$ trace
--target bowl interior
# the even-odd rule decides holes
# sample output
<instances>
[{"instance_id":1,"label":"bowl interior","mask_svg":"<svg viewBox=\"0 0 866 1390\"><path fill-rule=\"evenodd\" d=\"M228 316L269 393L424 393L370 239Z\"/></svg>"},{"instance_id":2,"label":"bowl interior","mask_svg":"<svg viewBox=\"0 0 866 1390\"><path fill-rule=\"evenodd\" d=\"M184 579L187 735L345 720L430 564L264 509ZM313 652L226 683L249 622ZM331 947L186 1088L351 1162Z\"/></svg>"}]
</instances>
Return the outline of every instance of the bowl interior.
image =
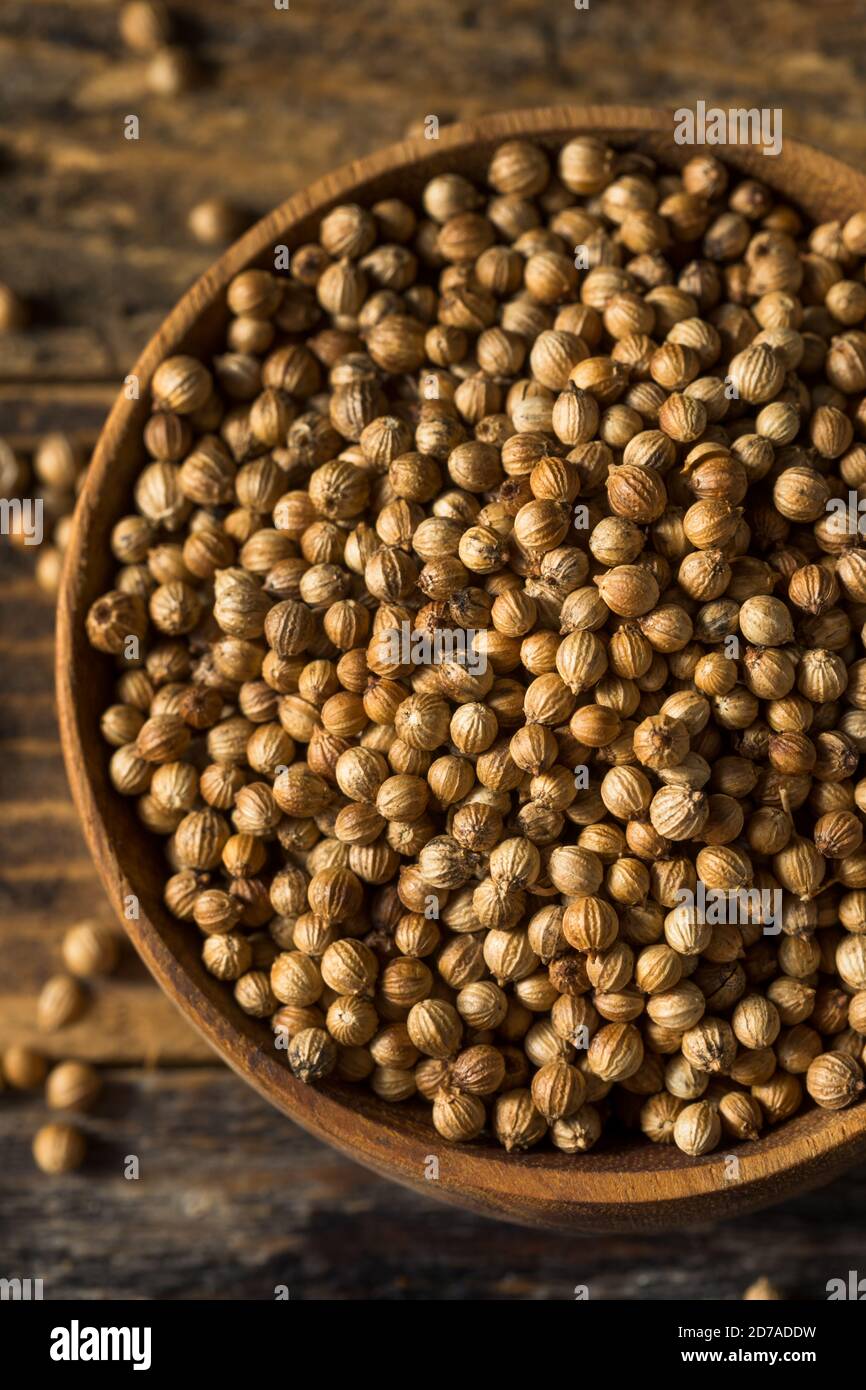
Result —
<instances>
[{"instance_id":1,"label":"bowl interior","mask_svg":"<svg viewBox=\"0 0 866 1390\"><path fill-rule=\"evenodd\" d=\"M99 733L99 715L111 700L115 674L110 661L91 650L83 629L90 602L111 585L114 568L107 543L113 523L130 509L134 479L144 460L141 438L152 372L164 356L184 350L208 355L227 319L223 293L230 279L247 265L273 265L273 246L284 244L291 250L313 238L322 214L338 202L415 194L434 173L450 168L480 177L494 147L504 139L525 134L553 149L571 134L598 130L618 144L635 144L674 167L694 153L673 143L673 118L642 110L556 108L512 113L442 130L439 141L413 140L349 165L284 203L232 247L183 298L135 366L140 399L119 399L104 429L76 513L58 613L58 700L67 769L90 846L112 900L137 949L158 980L231 1065L286 1114L363 1162L409 1184L483 1210L548 1224L598 1225L665 1224L750 1205L829 1175L866 1149L866 1104L834 1116L812 1109L754 1144L736 1145L737 1180L727 1181L724 1154L693 1160L676 1150L629 1138L613 1139L578 1159L547 1151L507 1157L489 1140L453 1148L439 1141L422 1104L386 1105L365 1089L336 1084L311 1089L294 1080L266 1025L242 1013L227 990L203 968L197 931L171 917L161 902L166 869L161 842L144 831L130 803L115 793L108 779L106 746ZM727 162L765 181L822 221L866 206L866 178L805 146L788 141L776 159L742 147L720 152ZM424 1182L431 1153L439 1157L439 1178Z\"/></svg>"}]
</instances>

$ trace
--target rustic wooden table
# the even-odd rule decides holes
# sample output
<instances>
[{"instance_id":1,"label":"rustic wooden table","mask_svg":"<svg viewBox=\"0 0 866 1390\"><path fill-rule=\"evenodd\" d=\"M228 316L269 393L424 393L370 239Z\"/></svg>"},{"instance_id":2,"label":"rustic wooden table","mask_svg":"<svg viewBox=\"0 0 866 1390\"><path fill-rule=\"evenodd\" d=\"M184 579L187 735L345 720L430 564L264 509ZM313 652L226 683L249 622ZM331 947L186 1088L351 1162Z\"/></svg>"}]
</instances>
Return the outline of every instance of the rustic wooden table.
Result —
<instances>
[{"instance_id":1,"label":"rustic wooden table","mask_svg":"<svg viewBox=\"0 0 866 1390\"><path fill-rule=\"evenodd\" d=\"M211 258L185 231L189 207L216 191L260 214L320 171L394 139L419 118L560 101L782 106L785 130L866 165L862 93L866 46L857 0L744 7L734 3L594 3L578 12L568 0L331 1L295 0L283 11L266 0L210 0L173 7L204 71L200 89L174 99L147 94L142 63L125 52L117 36L116 0L4 0L0 55L0 274L34 304L34 322L28 332L0 338L0 433L25 451L47 429L64 428L89 443L136 354L165 311ZM792 1296L823 1298L826 1280L865 1266L866 1168L822 1191L758 1215L683 1235L567 1239L495 1224L423 1200L362 1171L295 1129L221 1066L130 958L118 975L94 991L93 1008L79 1024L39 1045L56 1055L88 1057L105 1069L106 1099L88 1126L92 1145L86 1169L60 1180L34 1170L29 1141L45 1115L40 1100L0 1096L0 1275L44 1278L46 1297L269 1298L276 1283L288 1284L293 1298L570 1299L575 1285L588 1285L592 1299L738 1298L752 1278L768 1273ZM32 554L0 543L0 1045L32 1039L35 992L54 967L65 925L106 908L67 793L53 710L53 606L32 581ZM122 137L127 114L140 117L140 141ZM137 1182L122 1175L131 1154L141 1161Z\"/></svg>"}]
</instances>

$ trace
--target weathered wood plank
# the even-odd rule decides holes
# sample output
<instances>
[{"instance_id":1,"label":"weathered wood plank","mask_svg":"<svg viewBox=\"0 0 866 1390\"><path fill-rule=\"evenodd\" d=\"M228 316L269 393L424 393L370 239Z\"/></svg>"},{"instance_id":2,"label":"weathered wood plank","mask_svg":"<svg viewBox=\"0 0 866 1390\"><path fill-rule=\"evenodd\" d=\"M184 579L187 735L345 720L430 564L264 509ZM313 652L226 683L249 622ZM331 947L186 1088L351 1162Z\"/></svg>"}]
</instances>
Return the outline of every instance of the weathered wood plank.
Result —
<instances>
[{"instance_id":1,"label":"weathered wood plank","mask_svg":"<svg viewBox=\"0 0 866 1390\"><path fill-rule=\"evenodd\" d=\"M23 451L32 449L42 434L61 429L86 445L92 445L118 390L116 383L78 383L45 381L0 385L0 433L13 447Z\"/></svg>"},{"instance_id":2,"label":"weathered wood plank","mask_svg":"<svg viewBox=\"0 0 866 1390\"><path fill-rule=\"evenodd\" d=\"M54 1059L74 1057L105 1064L158 1066L214 1062L214 1054L144 973L133 981L115 977L87 986L89 1005L81 1020L56 1033L46 1034L37 1029L34 1018L34 1002L40 986L49 973L58 968L56 945L54 950L29 947L26 957L20 949L22 942L15 941L11 954L15 965L15 993L0 989L0 1050L14 1043L29 1046ZM18 960L27 965L18 972Z\"/></svg>"},{"instance_id":3,"label":"weathered wood plank","mask_svg":"<svg viewBox=\"0 0 866 1390\"><path fill-rule=\"evenodd\" d=\"M0 1115L4 1160L0 1174L0 1211L16 1211L4 1234L4 1272L45 1279L45 1297L104 1297L271 1299L277 1284L288 1284L292 1299L571 1300L576 1285L587 1285L591 1299L737 1299L753 1278L765 1273L790 1296L821 1300L827 1280L863 1265L863 1236L851 1214L866 1205L866 1168L824 1191L765 1213L685 1234L575 1239L493 1223L421 1198L365 1172L292 1127L228 1072L201 1069L152 1072L109 1070L98 1114L83 1121L92 1141L89 1158L81 1172L52 1180L34 1170L28 1146L45 1113L37 1099L7 1097ZM132 1153L140 1158L140 1180L124 1179L123 1162Z\"/></svg>"}]
</instances>

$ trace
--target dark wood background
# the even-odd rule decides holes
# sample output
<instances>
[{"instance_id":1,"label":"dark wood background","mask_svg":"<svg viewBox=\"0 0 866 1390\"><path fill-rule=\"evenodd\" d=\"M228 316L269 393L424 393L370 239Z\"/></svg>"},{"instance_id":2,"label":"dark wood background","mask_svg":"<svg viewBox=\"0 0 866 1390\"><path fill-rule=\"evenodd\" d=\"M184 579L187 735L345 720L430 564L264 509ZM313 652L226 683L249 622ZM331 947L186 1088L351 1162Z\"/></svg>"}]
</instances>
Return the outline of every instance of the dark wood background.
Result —
<instances>
[{"instance_id":1,"label":"dark wood background","mask_svg":"<svg viewBox=\"0 0 866 1390\"><path fill-rule=\"evenodd\" d=\"M289 11L275 10L270 0L212 0L174 5L182 36L202 65L202 86L174 99L148 94L142 64L118 40L116 0L3 0L0 39L0 276L34 303L29 331L0 338L0 432L25 451L48 429L63 428L91 443L125 372L169 306L213 257L186 232L186 214L200 198L220 192L257 215L327 168L399 137L414 120L561 101L782 106L785 130L866 167L866 32L859 0L681 3L664 0L591 0L586 12L563 0L292 0ZM40 1100L0 1094L0 1275L44 1278L46 1297L270 1298L275 1284L289 1284L292 1298L479 1299L570 1299L576 1284L588 1284L592 1299L736 1299L756 1276L768 1274L791 1296L822 1298L826 1280L865 1266L866 1169L768 1212L684 1234L575 1239L523 1230L449 1210L373 1177L295 1129L220 1065L131 958L98 990L85 1020L45 1042L33 1029L35 993L59 960L59 943L69 922L106 910L66 789L52 702L53 606L32 581L33 556L0 543L0 1044L32 1040L56 1055L87 1057L104 1067L107 1094L87 1126L92 1148L82 1172L51 1180L34 1170L29 1141L46 1114ZM140 116L141 140L123 139L123 117ZM140 1158L140 1180L123 1178L124 1159Z\"/></svg>"}]
</instances>

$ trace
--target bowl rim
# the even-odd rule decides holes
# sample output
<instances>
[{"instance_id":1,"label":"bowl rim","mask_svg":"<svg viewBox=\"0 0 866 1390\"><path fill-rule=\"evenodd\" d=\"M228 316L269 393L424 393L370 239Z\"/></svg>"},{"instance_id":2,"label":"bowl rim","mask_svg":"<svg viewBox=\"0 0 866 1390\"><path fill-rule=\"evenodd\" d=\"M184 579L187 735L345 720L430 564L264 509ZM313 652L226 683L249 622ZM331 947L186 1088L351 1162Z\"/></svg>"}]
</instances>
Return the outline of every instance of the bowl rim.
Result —
<instances>
[{"instance_id":1,"label":"bowl rim","mask_svg":"<svg viewBox=\"0 0 866 1390\"><path fill-rule=\"evenodd\" d=\"M697 1220L713 1212L740 1210L828 1177L866 1152L866 1102L842 1112L806 1112L752 1144L737 1144L738 1180L726 1188L723 1152L683 1162L676 1152L650 1143L629 1153L625 1166L613 1166L609 1149L592 1150L578 1159L556 1151L507 1156L493 1144L446 1146L429 1124L369 1096L359 1103L358 1091L305 1087L261 1042L261 1030L229 1015L234 1003L226 991L226 1009L219 1007L173 952L146 908L128 854L119 853L100 807L101 790L86 755L85 724L99 718L87 701L86 658L93 655L84 637L84 589L95 499L107 488L117 447L131 426L140 403L121 391L102 429L75 513L58 602L56 680L61 737L70 786L88 844L113 906L144 963L168 995L229 1065L290 1119L367 1166L409 1186L477 1210L548 1225L572 1224L584 1228L642 1224L641 1210L666 1213L651 1224L677 1224L684 1213ZM510 138L537 138L553 144L579 133L656 140L672 155L672 114L645 107L558 106L508 111L441 128L438 140L410 138L345 164L282 202L221 255L178 301L132 367L144 401L154 369L165 356L176 351L239 270L258 263L291 228L385 177L412 176ZM790 194L804 207L853 211L851 184L866 207L866 176L800 142L787 139L775 161L745 148L722 150L725 160L785 190L793 167L807 183L806 196ZM439 1159L438 1182L424 1181L432 1146ZM140 916L130 921L123 909L130 893L141 899Z\"/></svg>"}]
</instances>

